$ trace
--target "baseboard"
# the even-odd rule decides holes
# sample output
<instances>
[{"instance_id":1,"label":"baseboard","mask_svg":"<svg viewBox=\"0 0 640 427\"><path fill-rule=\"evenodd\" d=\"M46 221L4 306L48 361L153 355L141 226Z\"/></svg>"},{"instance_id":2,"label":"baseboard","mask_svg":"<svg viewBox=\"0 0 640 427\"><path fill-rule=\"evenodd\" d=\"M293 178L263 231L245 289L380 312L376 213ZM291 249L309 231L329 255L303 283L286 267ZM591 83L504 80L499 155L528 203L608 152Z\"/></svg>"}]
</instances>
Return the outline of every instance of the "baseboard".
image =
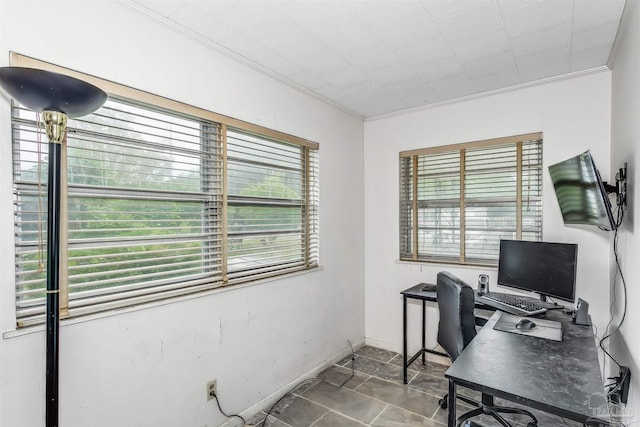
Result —
<instances>
[{"instance_id":1,"label":"baseboard","mask_svg":"<svg viewBox=\"0 0 640 427\"><path fill-rule=\"evenodd\" d=\"M275 402L301 382L310 378L316 377L318 374L351 354L352 348L349 345L336 354L288 383L245 410L241 414L245 419L249 419L264 410L268 410ZM366 344L364 338L356 342L352 343L353 347L353 351L356 351ZM233 419L229 419L219 427L228 427L237 426L237 420Z\"/></svg>"}]
</instances>

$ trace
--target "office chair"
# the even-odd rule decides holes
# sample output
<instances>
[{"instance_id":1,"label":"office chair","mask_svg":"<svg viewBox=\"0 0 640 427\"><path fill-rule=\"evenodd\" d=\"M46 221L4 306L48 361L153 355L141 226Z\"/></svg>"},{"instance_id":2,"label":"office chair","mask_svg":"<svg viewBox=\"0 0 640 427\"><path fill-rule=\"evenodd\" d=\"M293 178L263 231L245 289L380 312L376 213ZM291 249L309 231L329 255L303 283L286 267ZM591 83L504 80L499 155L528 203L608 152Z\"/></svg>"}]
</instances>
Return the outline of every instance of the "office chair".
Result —
<instances>
[{"instance_id":1,"label":"office chair","mask_svg":"<svg viewBox=\"0 0 640 427\"><path fill-rule=\"evenodd\" d=\"M441 271L437 276L436 292L440 318L439 322L437 340L440 345L448 355L452 361L455 361L465 348L473 339L476 335L476 321L474 313L475 302L474 291L470 286L451 273ZM532 413L524 409L495 406L494 397L483 392L481 402L477 402L464 396L456 396L461 400L477 407L470 411L461 415L458 419L457 426L460 427L467 419L483 414L490 415L505 427L513 427L500 413L519 414L529 416L532 420L526 427L537 427L537 419ZM448 395L445 395L439 402L443 409L447 409Z\"/></svg>"}]
</instances>

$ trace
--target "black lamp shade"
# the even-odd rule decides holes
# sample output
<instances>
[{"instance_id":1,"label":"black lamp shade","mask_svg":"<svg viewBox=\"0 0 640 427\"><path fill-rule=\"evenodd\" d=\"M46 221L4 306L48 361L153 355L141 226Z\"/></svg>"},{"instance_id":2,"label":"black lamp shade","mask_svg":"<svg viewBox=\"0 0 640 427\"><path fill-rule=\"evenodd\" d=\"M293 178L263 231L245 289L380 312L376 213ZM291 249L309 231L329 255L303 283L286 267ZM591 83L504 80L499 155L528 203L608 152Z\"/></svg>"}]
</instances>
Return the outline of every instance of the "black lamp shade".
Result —
<instances>
[{"instance_id":1,"label":"black lamp shade","mask_svg":"<svg viewBox=\"0 0 640 427\"><path fill-rule=\"evenodd\" d=\"M106 93L97 87L81 80L65 75L38 69L23 67L0 67L0 86L13 98L26 107L36 112L49 111L61 112L72 118L83 116L91 113L103 105L107 98Z\"/></svg>"}]
</instances>

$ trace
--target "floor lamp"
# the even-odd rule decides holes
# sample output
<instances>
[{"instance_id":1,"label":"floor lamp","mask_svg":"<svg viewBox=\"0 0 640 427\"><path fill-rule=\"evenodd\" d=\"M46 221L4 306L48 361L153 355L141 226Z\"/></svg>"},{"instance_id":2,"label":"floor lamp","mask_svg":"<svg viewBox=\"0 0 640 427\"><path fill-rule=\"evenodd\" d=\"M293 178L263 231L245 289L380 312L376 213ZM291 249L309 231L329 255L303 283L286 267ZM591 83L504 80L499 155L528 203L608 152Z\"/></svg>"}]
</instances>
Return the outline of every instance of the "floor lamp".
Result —
<instances>
[{"instance_id":1,"label":"floor lamp","mask_svg":"<svg viewBox=\"0 0 640 427\"><path fill-rule=\"evenodd\" d=\"M49 142L49 163L47 193L48 199L47 232L46 325L46 401L45 408L46 427L58 427L58 419L59 311L60 304L59 300L60 208L60 193L61 189L60 176L61 146L65 141L67 117L73 118L90 114L104 104L107 98L106 92L90 84L72 77L43 70L21 67L0 67L0 86L17 102L34 111L41 112Z\"/></svg>"}]
</instances>

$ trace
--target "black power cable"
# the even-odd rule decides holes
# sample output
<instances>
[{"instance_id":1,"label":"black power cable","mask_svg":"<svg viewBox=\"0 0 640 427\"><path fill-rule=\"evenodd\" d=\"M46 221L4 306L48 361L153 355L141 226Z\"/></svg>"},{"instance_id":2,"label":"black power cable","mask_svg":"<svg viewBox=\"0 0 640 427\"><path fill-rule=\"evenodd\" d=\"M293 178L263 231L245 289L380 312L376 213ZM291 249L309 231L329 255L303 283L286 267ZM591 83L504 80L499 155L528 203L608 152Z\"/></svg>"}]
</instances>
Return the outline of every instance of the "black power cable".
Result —
<instances>
[{"instance_id":1,"label":"black power cable","mask_svg":"<svg viewBox=\"0 0 640 427\"><path fill-rule=\"evenodd\" d=\"M617 333L620 329L626 318L627 310L627 290L626 281L620 263L618 251L618 246L619 228L621 227L624 216L624 203L618 199L618 203L617 216L615 224L614 239L614 255L616 266L616 271L614 275L614 292L611 310L615 304L616 300L615 289L616 277L619 273L623 288L623 295L624 299L623 306L623 313L617 325L611 332L607 333L613 321L613 314L605 329L605 335L599 341L599 347L603 352L607 356L620 368L621 366L619 362L604 348L603 343ZM608 401L613 394L617 392L621 389L629 374L628 369L621 378L614 377L607 380L614 380L614 382L604 386L611 388L605 393ZM624 427L626 425L618 420L616 425Z\"/></svg>"},{"instance_id":2,"label":"black power cable","mask_svg":"<svg viewBox=\"0 0 640 427\"><path fill-rule=\"evenodd\" d=\"M226 414L224 410L221 407L221 405L218 397L215 392L212 391L210 394L216 401L219 410L225 417L230 418L235 417L240 419L243 423L243 426L247 424L246 420L241 415L235 414L229 414L231 415Z\"/></svg>"},{"instance_id":3,"label":"black power cable","mask_svg":"<svg viewBox=\"0 0 640 427\"><path fill-rule=\"evenodd\" d=\"M618 251L618 240L619 234L618 232L624 216L624 207L619 205L617 213L617 218L614 236L614 255L617 269L616 273L620 275L621 280L623 287L623 294L624 298L623 309L623 313L618 323L614 329L600 339L599 344L600 349L619 367L621 366L619 362L604 348L603 343L617 333L620 329L625 320L627 312L627 289L626 282L620 263ZM614 279L614 289L615 287L615 277ZM611 321L607 327L608 329Z\"/></svg>"}]
</instances>

